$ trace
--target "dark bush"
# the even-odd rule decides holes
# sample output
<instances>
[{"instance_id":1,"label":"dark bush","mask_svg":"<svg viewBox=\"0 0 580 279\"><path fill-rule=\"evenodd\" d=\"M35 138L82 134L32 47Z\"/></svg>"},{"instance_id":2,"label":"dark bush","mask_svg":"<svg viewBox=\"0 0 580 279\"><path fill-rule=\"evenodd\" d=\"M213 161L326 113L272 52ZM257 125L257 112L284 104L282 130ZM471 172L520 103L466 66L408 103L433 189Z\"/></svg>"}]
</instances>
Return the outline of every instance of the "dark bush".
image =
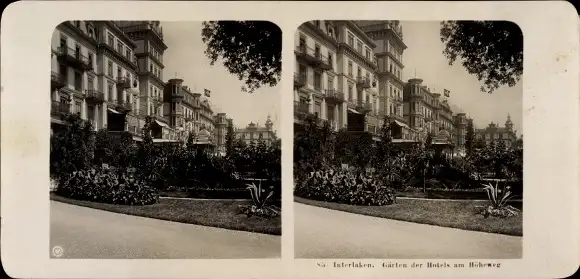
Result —
<instances>
[{"instance_id":1,"label":"dark bush","mask_svg":"<svg viewBox=\"0 0 580 279\"><path fill-rule=\"evenodd\" d=\"M301 197L309 199L330 202L342 203L356 205L389 205L396 202L396 195L393 189L382 184L377 180L368 175L347 170L327 170L323 171L314 171L305 181L299 182L295 189L295 195Z\"/></svg>"},{"instance_id":2,"label":"dark bush","mask_svg":"<svg viewBox=\"0 0 580 279\"><path fill-rule=\"evenodd\" d=\"M67 180L56 188L56 194L73 199L112 204L131 205L144 205L153 204L158 201L158 195L155 189L147 186L141 181L127 175L126 172L121 172L111 169L93 169L89 170L84 170L73 172Z\"/></svg>"}]
</instances>

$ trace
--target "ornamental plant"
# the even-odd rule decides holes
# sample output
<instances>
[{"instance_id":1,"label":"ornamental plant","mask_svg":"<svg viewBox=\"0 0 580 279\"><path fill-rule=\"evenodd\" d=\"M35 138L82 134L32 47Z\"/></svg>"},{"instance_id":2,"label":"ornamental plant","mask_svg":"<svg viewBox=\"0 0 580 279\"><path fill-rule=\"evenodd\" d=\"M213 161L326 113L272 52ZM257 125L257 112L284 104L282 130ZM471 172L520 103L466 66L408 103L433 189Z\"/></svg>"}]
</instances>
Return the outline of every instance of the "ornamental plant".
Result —
<instances>
[{"instance_id":1,"label":"ornamental plant","mask_svg":"<svg viewBox=\"0 0 580 279\"><path fill-rule=\"evenodd\" d=\"M280 211L274 206L268 204L268 200L272 197L274 193L273 186L270 186L268 190L262 188L262 182L260 181L257 186L255 183L247 184L247 189L250 193L252 204L250 205L240 205L241 211L249 217L256 216L270 218L275 217L280 215Z\"/></svg>"}]
</instances>

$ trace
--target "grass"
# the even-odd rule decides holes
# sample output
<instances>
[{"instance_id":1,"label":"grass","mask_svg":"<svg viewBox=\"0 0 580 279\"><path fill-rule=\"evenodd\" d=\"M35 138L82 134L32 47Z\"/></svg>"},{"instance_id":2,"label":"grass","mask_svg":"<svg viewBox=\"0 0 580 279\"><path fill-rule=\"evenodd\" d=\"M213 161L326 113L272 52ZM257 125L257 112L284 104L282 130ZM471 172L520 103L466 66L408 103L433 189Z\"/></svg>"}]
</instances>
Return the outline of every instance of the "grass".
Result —
<instances>
[{"instance_id":1,"label":"grass","mask_svg":"<svg viewBox=\"0 0 580 279\"><path fill-rule=\"evenodd\" d=\"M184 223L229 229L275 235L281 235L281 216L269 219L254 216L250 217L240 213L238 206L251 203L250 201L202 200L160 199L157 204L141 206L117 205L77 200L63 197L55 194L51 194L51 200L113 212Z\"/></svg>"},{"instance_id":2,"label":"grass","mask_svg":"<svg viewBox=\"0 0 580 279\"><path fill-rule=\"evenodd\" d=\"M403 221L469 230L517 236L523 236L523 211L517 216L505 218L494 217L490 217L486 219L480 214L478 214L476 206L483 206L488 204L488 202L467 200L456 201L426 200L397 199L397 203L392 205L384 206L361 206L342 204L311 200L298 197L294 197L295 202L336 210L358 214Z\"/></svg>"}]
</instances>

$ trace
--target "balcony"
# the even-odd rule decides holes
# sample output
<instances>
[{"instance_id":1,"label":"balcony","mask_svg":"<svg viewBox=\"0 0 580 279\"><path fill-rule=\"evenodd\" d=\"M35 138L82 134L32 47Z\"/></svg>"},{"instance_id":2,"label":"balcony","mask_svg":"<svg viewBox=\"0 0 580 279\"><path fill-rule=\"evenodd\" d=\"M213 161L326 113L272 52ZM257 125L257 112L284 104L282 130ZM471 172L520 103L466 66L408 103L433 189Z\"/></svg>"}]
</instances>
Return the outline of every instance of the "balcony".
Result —
<instances>
[{"instance_id":1,"label":"balcony","mask_svg":"<svg viewBox=\"0 0 580 279\"><path fill-rule=\"evenodd\" d=\"M297 59L302 61L310 65L315 68L323 70L332 70L332 61L331 61L319 51L317 51L304 45L300 45L295 51L296 57Z\"/></svg>"},{"instance_id":2,"label":"balcony","mask_svg":"<svg viewBox=\"0 0 580 279\"><path fill-rule=\"evenodd\" d=\"M97 90L93 89L88 89L90 90L86 90L85 99L88 103L98 104L104 102L105 98L103 93Z\"/></svg>"},{"instance_id":3,"label":"balcony","mask_svg":"<svg viewBox=\"0 0 580 279\"><path fill-rule=\"evenodd\" d=\"M335 89L328 89L326 90L325 91L325 100L328 102L326 103L337 104L344 102L344 93L340 92Z\"/></svg>"},{"instance_id":4,"label":"balcony","mask_svg":"<svg viewBox=\"0 0 580 279\"><path fill-rule=\"evenodd\" d=\"M116 104L116 109L120 111L120 112L127 113L131 111L132 111L132 104L130 102L126 102L120 101Z\"/></svg>"},{"instance_id":5,"label":"balcony","mask_svg":"<svg viewBox=\"0 0 580 279\"><path fill-rule=\"evenodd\" d=\"M294 112L295 116L299 119L306 119L309 115L313 115L312 114L309 110L309 108L310 104L306 103L304 103L294 102Z\"/></svg>"},{"instance_id":6,"label":"balcony","mask_svg":"<svg viewBox=\"0 0 580 279\"><path fill-rule=\"evenodd\" d=\"M93 69L93 64L91 60L90 60L79 51L81 50L76 50L66 47L61 46L57 50L57 58L60 63L68 65L74 68L86 71Z\"/></svg>"},{"instance_id":7,"label":"balcony","mask_svg":"<svg viewBox=\"0 0 580 279\"><path fill-rule=\"evenodd\" d=\"M356 108L357 110L366 114L372 111L372 105L368 102L364 102L360 101L362 102L358 102Z\"/></svg>"},{"instance_id":8,"label":"balcony","mask_svg":"<svg viewBox=\"0 0 580 279\"><path fill-rule=\"evenodd\" d=\"M370 79L369 79L365 77L358 77L356 83L357 87L362 89L366 89L371 88L371 83Z\"/></svg>"},{"instance_id":9,"label":"balcony","mask_svg":"<svg viewBox=\"0 0 580 279\"><path fill-rule=\"evenodd\" d=\"M394 103L399 105L403 103L403 98L396 96L392 98L392 99Z\"/></svg>"},{"instance_id":10,"label":"balcony","mask_svg":"<svg viewBox=\"0 0 580 279\"><path fill-rule=\"evenodd\" d=\"M302 87L306 85L307 83L307 78L306 73L294 73L294 88L297 89Z\"/></svg>"},{"instance_id":11,"label":"balcony","mask_svg":"<svg viewBox=\"0 0 580 279\"><path fill-rule=\"evenodd\" d=\"M62 88L62 87L66 86L66 81L65 77L56 72L51 72L51 90L58 89Z\"/></svg>"},{"instance_id":12,"label":"balcony","mask_svg":"<svg viewBox=\"0 0 580 279\"><path fill-rule=\"evenodd\" d=\"M129 77L118 77L117 80L117 85L118 87L123 89L127 89L131 88L131 81Z\"/></svg>"},{"instance_id":13,"label":"balcony","mask_svg":"<svg viewBox=\"0 0 580 279\"><path fill-rule=\"evenodd\" d=\"M52 101L51 106L51 115L57 117L59 117L65 114L71 113L70 112L70 105L67 103L63 103L56 101Z\"/></svg>"}]
</instances>

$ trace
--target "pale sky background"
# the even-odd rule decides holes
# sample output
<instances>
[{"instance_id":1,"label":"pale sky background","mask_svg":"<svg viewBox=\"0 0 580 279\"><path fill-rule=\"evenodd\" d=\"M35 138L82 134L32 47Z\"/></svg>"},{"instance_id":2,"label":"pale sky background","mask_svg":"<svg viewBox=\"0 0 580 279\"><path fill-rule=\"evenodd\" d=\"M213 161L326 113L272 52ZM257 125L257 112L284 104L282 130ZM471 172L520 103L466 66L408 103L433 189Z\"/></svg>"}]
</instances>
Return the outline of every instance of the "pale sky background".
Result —
<instances>
[{"instance_id":1,"label":"pale sky background","mask_svg":"<svg viewBox=\"0 0 580 279\"><path fill-rule=\"evenodd\" d=\"M164 40L168 48L164 53L163 60L165 67L163 74L165 81L175 77L176 73L178 77L184 79L184 85L188 86L195 91L203 94L204 87L212 92L209 99L215 112L225 112L228 117L232 118L236 127L242 128L253 122L263 126L269 114L274 124L274 130L280 131L280 103L281 97L280 86L270 87L266 86L256 90L252 94L240 90L244 82L239 80L235 75L230 74L220 61L216 61L215 66L210 66L210 62L204 53L206 47L201 38L202 21L181 21L177 22L161 22L164 35Z\"/></svg>"},{"instance_id":2,"label":"pale sky background","mask_svg":"<svg viewBox=\"0 0 580 279\"><path fill-rule=\"evenodd\" d=\"M408 47L403 54L403 63L405 67L403 71L403 81L415 77L415 70L418 77L423 79L423 84L441 94L445 88L451 91L449 100L454 112L458 112L457 107L474 119L475 128L485 128L490 122L499 123L503 127L509 112L518 135L522 133L522 100L523 94L522 79L513 87L503 86L497 89L491 94L480 91L480 87L483 83L478 81L474 75L470 75L463 67L459 60L452 66L448 66L448 60L442 53L444 45L440 40L439 32L440 28L439 21L401 21L403 29L403 40Z\"/></svg>"}]
</instances>

